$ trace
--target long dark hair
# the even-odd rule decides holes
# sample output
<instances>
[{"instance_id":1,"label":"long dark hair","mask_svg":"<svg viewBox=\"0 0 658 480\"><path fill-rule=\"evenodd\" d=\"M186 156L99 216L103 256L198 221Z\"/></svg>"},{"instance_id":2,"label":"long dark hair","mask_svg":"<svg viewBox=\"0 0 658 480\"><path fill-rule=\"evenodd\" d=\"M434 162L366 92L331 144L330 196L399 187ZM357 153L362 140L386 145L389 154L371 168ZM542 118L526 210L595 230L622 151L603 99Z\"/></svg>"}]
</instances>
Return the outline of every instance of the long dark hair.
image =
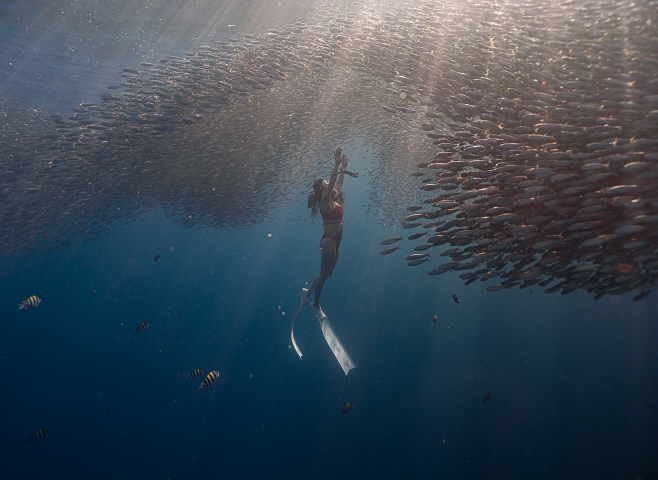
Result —
<instances>
[{"instance_id":1,"label":"long dark hair","mask_svg":"<svg viewBox=\"0 0 658 480\"><path fill-rule=\"evenodd\" d=\"M307 203L308 208L311 209L311 218L314 219L317 217L320 212L319 205L320 200L322 196L322 185L323 179L319 179L314 182L313 187L313 193L308 196ZM345 196L341 189L339 189L337 198L333 201L341 205L341 208L344 204Z\"/></svg>"}]
</instances>

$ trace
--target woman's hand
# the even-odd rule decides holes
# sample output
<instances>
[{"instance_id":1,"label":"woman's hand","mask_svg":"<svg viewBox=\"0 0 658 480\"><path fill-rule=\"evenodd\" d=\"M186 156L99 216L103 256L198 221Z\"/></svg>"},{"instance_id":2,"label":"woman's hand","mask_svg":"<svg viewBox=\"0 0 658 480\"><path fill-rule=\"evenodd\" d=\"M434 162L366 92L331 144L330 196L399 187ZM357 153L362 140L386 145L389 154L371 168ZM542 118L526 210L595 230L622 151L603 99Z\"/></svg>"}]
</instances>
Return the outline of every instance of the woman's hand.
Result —
<instances>
[{"instance_id":1,"label":"woman's hand","mask_svg":"<svg viewBox=\"0 0 658 480\"><path fill-rule=\"evenodd\" d=\"M334 154L335 159L335 163L340 163L342 160L342 150L339 146L335 151Z\"/></svg>"}]
</instances>

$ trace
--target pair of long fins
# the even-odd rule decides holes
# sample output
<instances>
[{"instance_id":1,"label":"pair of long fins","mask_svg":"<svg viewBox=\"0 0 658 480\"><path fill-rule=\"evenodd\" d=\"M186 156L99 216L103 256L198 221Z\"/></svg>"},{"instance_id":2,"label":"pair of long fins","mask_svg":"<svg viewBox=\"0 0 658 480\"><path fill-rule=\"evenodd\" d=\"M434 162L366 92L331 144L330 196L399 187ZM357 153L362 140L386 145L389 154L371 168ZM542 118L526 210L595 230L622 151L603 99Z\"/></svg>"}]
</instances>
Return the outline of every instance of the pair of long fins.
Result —
<instances>
[{"instance_id":1,"label":"pair of long fins","mask_svg":"<svg viewBox=\"0 0 658 480\"><path fill-rule=\"evenodd\" d=\"M345 374L347 375L351 369L355 368L355 365L350 356L334 331L326 315L321 318L316 316L321 326L323 335L329 346L342 368ZM291 338L292 344L301 360L302 354L294 338L294 328L296 320L301 312L307 300L306 291L303 291L301 304L299 309L292 320L291 331Z\"/></svg>"}]
</instances>

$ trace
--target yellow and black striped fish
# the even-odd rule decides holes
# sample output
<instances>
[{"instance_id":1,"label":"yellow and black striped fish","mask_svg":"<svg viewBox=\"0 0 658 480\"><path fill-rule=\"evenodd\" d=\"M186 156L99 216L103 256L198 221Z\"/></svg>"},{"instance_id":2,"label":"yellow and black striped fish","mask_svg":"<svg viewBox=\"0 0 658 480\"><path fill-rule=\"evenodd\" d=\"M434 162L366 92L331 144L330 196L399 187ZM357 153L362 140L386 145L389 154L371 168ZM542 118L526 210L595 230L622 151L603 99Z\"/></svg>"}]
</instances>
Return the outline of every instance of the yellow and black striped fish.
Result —
<instances>
[{"instance_id":1,"label":"yellow and black striped fish","mask_svg":"<svg viewBox=\"0 0 658 480\"><path fill-rule=\"evenodd\" d=\"M28 439L28 443L35 442L40 440L44 438L49 432L50 431L43 429L41 429L36 432Z\"/></svg>"},{"instance_id":2,"label":"yellow and black striped fish","mask_svg":"<svg viewBox=\"0 0 658 480\"><path fill-rule=\"evenodd\" d=\"M19 304L18 305L19 309L30 308L36 307L41 303L41 299L37 296L31 296L26 300Z\"/></svg>"},{"instance_id":3,"label":"yellow and black striped fish","mask_svg":"<svg viewBox=\"0 0 658 480\"><path fill-rule=\"evenodd\" d=\"M134 332L135 334L140 333L144 331L149 327L149 323L145 322L141 322L143 323L140 323Z\"/></svg>"},{"instance_id":4,"label":"yellow and black striped fish","mask_svg":"<svg viewBox=\"0 0 658 480\"><path fill-rule=\"evenodd\" d=\"M218 371L211 371L207 376L203 382L198 390L200 393L205 389L212 385L218 379L219 373Z\"/></svg>"},{"instance_id":5,"label":"yellow and black striped fish","mask_svg":"<svg viewBox=\"0 0 658 480\"><path fill-rule=\"evenodd\" d=\"M188 374L186 374L186 377L189 379L199 378L202 374L203 376L204 370L202 369L195 369L194 371Z\"/></svg>"},{"instance_id":6,"label":"yellow and black striped fish","mask_svg":"<svg viewBox=\"0 0 658 480\"><path fill-rule=\"evenodd\" d=\"M343 408L341 412L341 414L345 414L351 411L352 407L352 404L348 402Z\"/></svg>"}]
</instances>

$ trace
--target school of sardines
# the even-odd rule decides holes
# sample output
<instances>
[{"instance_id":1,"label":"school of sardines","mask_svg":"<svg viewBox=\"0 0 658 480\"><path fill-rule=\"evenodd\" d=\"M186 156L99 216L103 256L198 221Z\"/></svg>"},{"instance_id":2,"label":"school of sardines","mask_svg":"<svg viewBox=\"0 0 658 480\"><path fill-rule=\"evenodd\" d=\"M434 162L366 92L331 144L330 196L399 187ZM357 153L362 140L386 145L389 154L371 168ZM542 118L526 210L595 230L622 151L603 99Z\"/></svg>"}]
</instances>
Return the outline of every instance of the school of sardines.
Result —
<instances>
[{"instance_id":1,"label":"school of sardines","mask_svg":"<svg viewBox=\"0 0 658 480\"><path fill-rule=\"evenodd\" d=\"M309 9L303 18L283 29L204 40L190 52L122 69L122 81L99 94L99 103L78 105L71 115L50 114L42 108L1 99L0 133L8 140L0 143L0 252L8 254L44 251L108 233L113 220L127 217L130 222L157 204L183 226L238 227L263 221L278 201L297 198L320 171L323 155L338 142L350 149L350 142L368 145L376 162L367 177L371 205L381 223L404 217L405 227L423 226L433 231L417 249L449 244L451 261L429 272L475 270L461 275L467 282L500 278L489 290L537 285L565 293L584 288L600 296L636 291L638 300L656 288L658 216L658 14L653 1L566 1L551 2L423 1L393 6L356 1L348 7L324 6ZM415 203L410 216L404 216L403 202ZM260 188L265 184L277 184L277 189Z\"/></svg>"},{"instance_id":2,"label":"school of sardines","mask_svg":"<svg viewBox=\"0 0 658 480\"><path fill-rule=\"evenodd\" d=\"M455 247L440 254L452 258L427 273L437 275L449 271L476 270L460 275L467 283L494 278L504 280L487 288L490 292L519 285L522 289L535 284L565 294L584 288L596 297L637 291L636 301L658 288L658 44L655 7L650 3L638 4L627 10L621 2L572 2L551 11L550 23L542 5L508 13L518 31L508 35L510 23L497 20L469 33L467 23L458 39L470 36L476 43L444 55L443 74L434 80L430 100L437 106L420 126L439 148L433 159L417 165L422 190L439 194L421 202L430 208L410 207L405 226L432 229L433 233L417 251L445 244ZM453 119L449 132L437 130L431 119ZM420 265L425 259L418 254L409 256L409 265ZM482 64L463 63L464 50Z\"/></svg>"}]
</instances>

